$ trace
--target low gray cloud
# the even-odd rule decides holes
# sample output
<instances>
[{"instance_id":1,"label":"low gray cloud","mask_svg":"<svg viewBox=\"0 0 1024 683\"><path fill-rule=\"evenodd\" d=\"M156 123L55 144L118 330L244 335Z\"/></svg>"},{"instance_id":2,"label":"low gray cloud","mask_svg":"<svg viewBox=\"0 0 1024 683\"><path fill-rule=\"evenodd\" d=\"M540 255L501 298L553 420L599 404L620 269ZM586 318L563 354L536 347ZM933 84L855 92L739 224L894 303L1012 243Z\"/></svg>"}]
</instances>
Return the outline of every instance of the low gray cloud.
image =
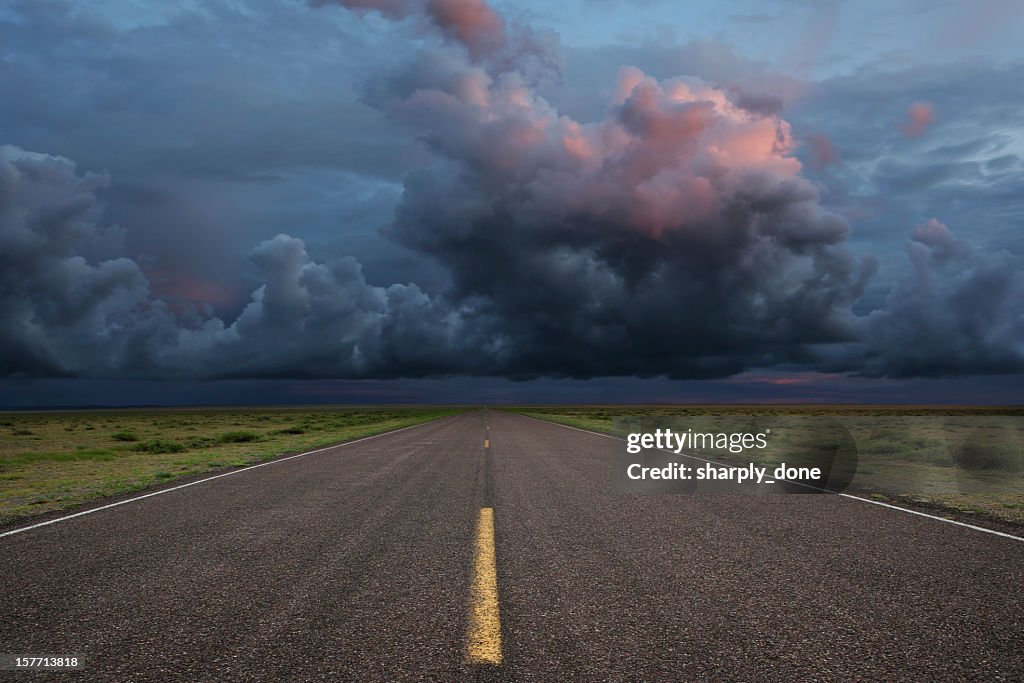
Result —
<instances>
[{"instance_id":1,"label":"low gray cloud","mask_svg":"<svg viewBox=\"0 0 1024 683\"><path fill-rule=\"evenodd\" d=\"M149 280L135 261L122 257L91 263L78 254L103 236L96 191L109 181L103 176L79 173L70 160L5 146L0 149L0 321L0 353L2 374L169 377L256 376L383 376L431 373L450 367L458 347L451 313L412 285L368 286L359 263L348 257L321 264L310 259L302 241L282 234L255 247L248 257L261 283L237 318L228 324L201 307L175 307L152 295Z\"/></svg>"},{"instance_id":2,"label":"low gray cloud","mask_svg":"<svg viewBox=\"0 0 1024 683\"><path fill-rule=\"evenodd\" d=\"M1024 365L1024 263L1007 252L983 255L975 253L967 244L955 238L947 226L936 219L931 219L914 230L906 248L912 270L891 290L884 309L873 312L866 320L866 336L869 349L864 369L867 374L901 377L1020 372Z\"/></svg>"}]
</instances>

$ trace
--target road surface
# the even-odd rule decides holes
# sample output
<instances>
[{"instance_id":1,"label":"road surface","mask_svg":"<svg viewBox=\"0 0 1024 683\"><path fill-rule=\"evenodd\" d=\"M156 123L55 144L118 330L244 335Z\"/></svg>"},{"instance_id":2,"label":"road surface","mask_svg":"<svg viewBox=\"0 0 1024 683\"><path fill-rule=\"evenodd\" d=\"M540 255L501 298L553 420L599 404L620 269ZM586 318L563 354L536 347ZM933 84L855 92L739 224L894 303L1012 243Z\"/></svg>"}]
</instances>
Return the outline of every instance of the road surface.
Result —
<instances>
[{"instance_id":1,"label":"road surface","mask_svg":"<svg viewBox=\"0 0 1024 683\"><path fill-rule=\"evenodd\" d=\"M77 653L85 657L86 671L53 673L0 672L0 680L181 681L1024 681L1024 543L836 496L627 496L612 494L608 468L614 440L517 415L481 410L261 467L0 538L0 653Z\"/></svg>"}]
</instances>

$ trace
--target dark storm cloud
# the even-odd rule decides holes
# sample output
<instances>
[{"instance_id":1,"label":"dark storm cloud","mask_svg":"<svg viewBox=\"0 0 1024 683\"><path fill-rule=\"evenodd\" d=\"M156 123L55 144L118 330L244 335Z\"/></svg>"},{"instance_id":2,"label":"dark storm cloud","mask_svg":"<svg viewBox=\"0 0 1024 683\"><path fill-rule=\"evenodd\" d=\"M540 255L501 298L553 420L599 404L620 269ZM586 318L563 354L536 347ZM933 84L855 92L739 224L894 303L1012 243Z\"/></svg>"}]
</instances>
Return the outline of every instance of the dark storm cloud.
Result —
<instances>
[{"instance_id":1,"label":"dark storm cloud","mask_svg":"<svg viewBox=\"0 0 1024 683\"><path fill-rule=\"evenodd\" d=\"M3 374L102 376L383 376L432 372L452 364L454 320L413 285L369 286L359 264L349 257L322 264L311 260L301 240L282 235L259 244L248 256L262 284L252 293L250 301L230 325L200 309L174 309L151 295L150 283L139 264L125 257L90 263L77 254L101 234L96 190L108 181L104 176L78 174L73 163L63 158L31 153L8 146L0 148L0 321L0 355Z\"/></svg>"},{"instance_id":2,"label":"dark storm cloud","mask_svg":"<svg viewBox=\"0 0 1024 683\"><path fill-rule=\"evenodd\" d=\"M411 134L397 134L393 125L360 100L360 84L375 73L412 60L416 44L394 26L384 35L338 13L314 12L291 0L213 0L201 3L81 3L64 0L14 0L0 9L0 143L63 155L87 169L105 170L118 180L102 193L106 221L125 226L123 254L132 256L153 279L156 293L181 298L183 292L215 291L218 312L236 315L251 284L245 280L244 256L254 243L283 231L299 231L313 248L346 246L350 253L372 257L377 281L393 282L404 276L406 257L360 236L391 219L396 194L383 201L370 189L398 188L405 171L430 160ZM160 198L144 207L143 195Z\"/></svg>"},{"instance_id":3,"label":"dark storm cloud","mask_svg":"<svg viewBox=\"0 0 1024 683\"><path fill-rule=\"evenodd\" d=\"M866 321L870 352L865 369L867 373L898 377L1019 372L1024 366L1024 263L1006 252L978 255L966 244L956 239L946 226L934 218L914 229L906 250L913 270L892 289L885 309L872 313Z\"/></svg>"},{"instance_id":4,"label":"dark storm cloud","mask_svg":"<svg viewBox=\"0 0 1024 683\"><path fill-rule=\"evenodd\" d=\"M130 335L150 322L136 316L136 306L148 306L148 283L135 263L127 259L111 259L94 266L77 254L81 243L97 237L95 221L99 213L96 190L108 181L100 175L78 176L71 162L0 146L0 284L0 357L4 373L73 374L109 360L119 369L132 356ZM125 326L124 334L118 334L120 326Z\"/></svg>"},{"instance_id":5,"label":"dark storm cloud","mask_svg":"<svg viewBox=\"0 0 1024 683\"><path fill-rule=\"evenodd\" d=\"M426 139L450 162L410 176L394 233L398 240L441 261L454 276L454 300L481 303L482 319L499 321L498 368L519 374L668 374L674 376L707 376L734 373L749 364L782 362L806 355L808 344L850 340L854 324L847 312L871 269L842 247L848 227L842 219L819 208L815 188L798 177L799 165L785 153L792 144L784 121L752 114L732 104L721 90L683 80L660 83L635 69L625 69L605 122L583 125L561 116L517 81L491 82L482 74L467 70L461 78L420 81L388 103L399 116L411 111L431 132Z\"/></svg>"},{"instance_id":6,"label":"dark storm cloud","mask_svg":"<svg viewBox=\"0 0 1024 683\"><path fill-rule=\"evenodd\" d=\"M408 174L389 237L440 266L450 285L441 293L423 291L414 284L371 285L354 258L314 259L304 241L282 234L259 243L247 256L256 283L240 312L230 315L168 299L143 260L111 257L98 198L107 178L79 173L70 160L7 147L0 158L0 234L4 274L0 292L2 373L102 377L408 377L446 374L588 377L614 375L713 377L780 365L899 376L1022 371L1019 260L1012 253L984 256L936 221L916 229L907 251L912 276L893 279L882 304L856 315L876 262L850 249L848 220L828 207L796 156L797 138L783 114L800 85L752 65L712 43L659 52L633 52L654 67L632 68L620 49L592 53L614 63L618 81L577 91L604 93L604 104L566 90L567 109L546 98L555 45L498 16L484 2L347 0L336 3L395 21L396 36L416 34L422 45L415 54L397 50L392 64L363 74L361 116L372 109L390 137L418 136L430 162ZM935 102L938 111L953 111L935 83L899 106L877 127L886 153L868 154L842 126L817 125L843 152L843 165L822 163L849 197L880 186L925 188L952 184L969 193L969 174L990 173L982 192L1008 192L1019 173L1009 143L977 143L992 154L979 162L969 158L979 147L944 138L945 117L913 139L900 134L900 117L912 101ZM318 134L325 122L312 102L308 131L297 125L269 136L264 146L249 144L281 116L237 122L234 127L200 126L189 144L152 150L179 165L190 163L256 181L287 167L321 164L379 142L356 132ZM122 198L122 207L160 199L141 186ZM903 234L919 221L890 215L889 229ZM829 86L843 92L875 93L859 81ZM924 168L906 148L939 158ZM325 6L308 14L330 17L348 10ZM234 16L228 4L215 4L211 12Z\"/></svg>"}]
</instances>

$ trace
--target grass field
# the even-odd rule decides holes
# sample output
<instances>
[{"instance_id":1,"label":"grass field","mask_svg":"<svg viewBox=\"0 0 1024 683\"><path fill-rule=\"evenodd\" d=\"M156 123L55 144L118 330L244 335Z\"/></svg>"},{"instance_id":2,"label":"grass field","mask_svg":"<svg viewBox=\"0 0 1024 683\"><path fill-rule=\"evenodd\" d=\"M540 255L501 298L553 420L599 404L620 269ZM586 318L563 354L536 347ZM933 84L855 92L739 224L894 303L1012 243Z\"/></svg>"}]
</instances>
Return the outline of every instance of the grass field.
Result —
<instances>
[{"instance_id":1,"label":"grass field","mask_svg":"<svg viewBox=\"0 0 1024 683\"><path fill-rule=\"evenodd\" d=\"M282 455L408 426L465 409L451 407L327 407L220 409L150 409L103 411L0 413L0 525L39 514L67 509L99 497L135 491L180 477L247 465ZM536 406L513 409L528 415L600 432L612 432L615 418L693 418L754 416L767 421L792 417L823 418L837 416L850 426L858 447L858 467L851 489L881 499L906 502L1024 525L1024 449L1014 448L1007 459L994 463L964 461L963 454L950 446L949 425L935 420L993 417L1024 426L1024 408L841 406Z\"/></svg>"},{"instance_id":2,"label":"grass field","mask_svg":"<svg viewBox=\"0 0 1024 683\"><path fill-rule=\"evenodd\" d=\"M839 423L849 432L856 449L856 473L847 490L878 499L918 505L964 516L992 519L1024 527L1024 407L967 407L782 405L776 406L534 406L514 409L527 415L598 432L611 433L627 419L642 418L666 422L680 420L695 427L713 418L721 425L737 419L752 417L761 425L796 425L809 432L816 424ZM755 451L732 457L729 453L712 453L717 461L772 462L775 454L793 452L784 441L771 456L760 457Z\"/></svg>"},{"instance_id":3,"label":"grass field","mask_svg":"<svg viewBox=\"0 0 1024 683\"><path fill-rule=\"evenodd\" d=\"M227 409L155 409L61 412L0 412L0 525L38 514L70 508L95 498L139 490L180 477L251 464L287 453L297 452L424 422L464 409L443 407L339 407Z\"/></svg>"}]
</instances>

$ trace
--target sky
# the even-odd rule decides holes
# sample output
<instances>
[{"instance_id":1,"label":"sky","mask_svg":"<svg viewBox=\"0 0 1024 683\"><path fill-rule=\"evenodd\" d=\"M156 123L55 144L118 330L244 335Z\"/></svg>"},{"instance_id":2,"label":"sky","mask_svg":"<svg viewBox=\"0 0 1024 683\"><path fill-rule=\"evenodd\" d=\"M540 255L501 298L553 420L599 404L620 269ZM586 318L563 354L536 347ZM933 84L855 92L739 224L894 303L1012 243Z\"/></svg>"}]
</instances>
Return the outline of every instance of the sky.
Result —
<instances>
[{"instance_id":1,"label":"sky","mask_svg":"<svg viewBox=\"0 0 1024 683\"><path fill-rule=\"evenodd\" d=\"M1024 395L1024 131L1024 51L1016 37L1024 6L1012 0L719 0L714 2L407 0L213 0L202 2L7 0L0 13L0 406L333 402L762 401L1021 403Z\"/></svg>"}]
</instances>

